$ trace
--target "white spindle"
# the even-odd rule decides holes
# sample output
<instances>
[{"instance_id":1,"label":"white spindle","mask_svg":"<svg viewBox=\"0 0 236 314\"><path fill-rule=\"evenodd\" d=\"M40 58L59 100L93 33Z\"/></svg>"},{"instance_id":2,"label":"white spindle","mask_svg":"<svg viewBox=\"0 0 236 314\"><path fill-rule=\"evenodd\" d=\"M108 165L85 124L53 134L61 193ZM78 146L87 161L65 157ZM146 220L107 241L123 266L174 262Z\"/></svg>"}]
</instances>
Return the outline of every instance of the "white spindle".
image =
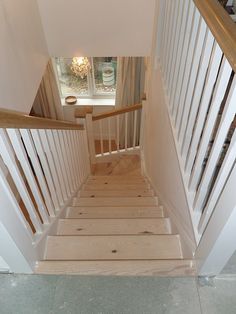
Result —
<instances>
[{"instance_id":1,"label":"white spindle","mask_svg":"<svg viewBox=\"0 0 236 314\"><path fill-rule=\"evenodd\" d=\"M127 152L128 144L128 113L125 113L125 149Z\"/></svg>"},{"instance_id":2,"label":"white spindle","mask_svg":"<svg viewBox=\"0 0 236 314\"><path fill-rule=\"evenodd\" d=\"M198 107L192 106L192 113L189 120L188 124L188 128L186 133L185 144L184 148L186 152L189 149L188 155L186 162L186 169L187 173L191 172L195 157L197 152L199 141L204 125L205 119L211 98L214 87L221 62L222 56L222 52L218 44L215 44L214 47L210 65L208 67L208 72L203 91L199 90L199 99L195 99L194 105L200 101L198 116L197 113ZM222 70L225 68L227 76L228 70L230 70L228 66L224 67L223 65ZM224 84L224 76L222 82ZM191 141L190 149L189 146Z\"/></svg>"},{"instance_id":3,"label":"white spindle","mask_svg":"<svg viewBox=\"0 0 236 314\"><path fill-rule=\"evenodd\" d=\"M117 115L116 120L116 128L117 126L116 131L116 140L117 148L117 152L119 152L120 148L120 128L119 124L120 120L120 115Z\"/></svg>"},{"instance_id":4,"label":"white spindle","mask_svg":"<svg viewBox=\"0 0 236 314\"><path fill-rule=\"evenodd\" d=\"M68 198L70 194L64 175L64 170L63 165L62 158L61 154L58 153L54 139L54 137L52 131L53 130L46 130L47 136L49 143L50 149L52 153L55 164L55 168L56 167L59 180L60 183L63 196L64 203Z\"/></svg>"},{"instance_id":5,"label":"white spindle","mask_svg":"<svg viewBox=\"0 0 236 314\"><path fill-rule=\"evenodd\" d=\"M207 29L206 24L202 18L200 20L200 26L198 31L197 40L197 41L194 47L194 55L193 59L192 64L193 65L189 64L189 76L185 94L186 96L184 101L182 103L180 100L180 105L177 118L177 125L178 135L179 141L182 146L183 141L184 133L187 121L192 100L196 85L197 76L199 72L199 67L201 67L201 58L206 38L206 31Z\"/></svg>"},{"instance_id":6,"label":"white spindle","mask_svg":"<svg viewBox=\"0 0 236 314\"><path fill-rule=\"evenodd\" d=\"M59 204L52 177L49 167L47 159L42 146L41 140L40 138L37 130L31 130L31 134L34 142L35 147L41 163L43 170L49 189L55 209L59 209Z\"/></svg>"},{"instance_id":7,"label":"white spindle","mask_svg":"<svg viewBox=\"0 0 236 314\"><path fill-rule=\"evenodd\" d=\"M66 157L68 166L70 173L71 178L71 182L73 190L74 192L76 189L76 184L75 171L73 161L73 157L71 149L69 140L67 136L67 132L69 131L64 130L63 132L62 130L62 135L65 148L66 152Z\"/></svg>"},{"instance_id":8,"label":"white spindle","mask_svg":"<svg viewBox=\"0 0 236 314\"><path fill-rule=\"evenodd\" d=\"M103 131L102 120L99 120L99 124L100 136L100 140L101 154L104 155L103 139Z\"/></svg>"},{"instance_id":9,"label":"white spindle","mask_svg":"<svg viewBox=\"0 0 236 314\"><path fill-rule=\"evenodd\" d=\"M232 69L227 60L225 59L223 62L221 71L218 77L217 84L213 98L210 110L208 113L208 117L201 140L200 148L198 148L198 152L191 177L190 184L189 186L191 190L195 191L201 175L201 171L204 159L215 124L218 113L223 99L225 95Z\"/></svg>"},{"instance_id":10,"label":"white spindle","mask_svg":"<svg viewBox=\"0 0 236 314\"><path fill-rule=\"evenodd\" d=\"M173 34L174 37L172 41L173 41L172 52L170 62L169 71L168 69L167 85L169 88L169 95L171 91L171 83L173 75L174 69L174 62L176 59L176 55L178 47L179 40L180 34L181 25L184 11L184 6L183 8L185 1L183 0L179 0L179 2L177 12L177 17L175 27Z\"/></svg>"},{"instance_id":11,"label":"white spindle","mask_svg":"<svg viewBox=\"0 0 236 314\"><path fill-rule=\"evenodd\" d=\"M72 155L73 164L75 180L76 188L80 187L79 186L78 169L78 161L76 160L75 147L73 141L73 132L72 130L67 132L67 136L71 151Z\"/></svg>"},{"instance_id":12,"label":"white spindle","mask_svg":"<svg viewBox=\"0 0 236 314\"><path fill-rule=\"evenodd\" d=\"M1 129L0 130L0 153L4 162L8 168L9 171L23 201L26 207L29 214L31 220L37 233L41 233L42 231L42 225L40 221L40 220L30 196L23 178L19 169L16 163L14 152L10 143L7 135L5 130Z\"/></svg>"},{"instance_id":13,"label":"white spindle","mask_svg":"<svg viewBox=\"0 0 236 314\"><path fill-rule=\"evenodd\" d=\"M184 40L182 51L180 64L178 74L177 83L174 94L171 101L171 110L174 118L175 118L177 113L179 102L182 87L185 70L187 57L188 55L188 49L193 29L193 27L196 25L193 23L196 10L195 9L193 2L191 0L188 14L187 23L185 31Z\"/></svg>"},{"instance_id":14,"label":"white spindle","mask_svg":"<svg viewBox=\"0 0 236 314\"><path fill-rule=\"evenodd\" d=\"M172 2L169 0L169 4L170 6L169 11L170 11L169 15L168 30L168 37L166 38L167 44L166 48L166 52L164 60L164 67L165 69L164 74L164 78L166 82L167 80L168 72L168 68L170 60L171 50L171 43L173 40L173 32L174 20L174 16L177 14L176 5L178 2L178 0L177 0L174 2Z\"/></svg>"},{"instance_id":15,"label":"white spindle","mask_svg":"<svg viewBox=\"0 0 236 314\"><path fill-rule=\"evenodd\" d=\"M171 24L172 22L171 28L171 32L169 41L168 54L167 59L167 63L165 79L168 90L169 92L169 75L172 59L174 52L174 47L176 31L177 24L179 13L180 0L177 0L171 5L172 9L172 17Z\"/></svg>"},{"instance_id":16,"label":"white spindle","mask_svg":"<svg viewBox=\"0 0 236 314\"><path fill-rule=\"evenodd\" d=\"M164 30L163 35L164 39L162 51L162 61L161 66L162 64L162 68L163 74L165 69L164 67L166 54L167 44L169 22L170 14L169 15L170 0L166 0L166 6L165 13L166 13L165 17Z\"/></svg>"},{"instance_id":17,"label":"white spindle","mask_svg":"<svg viewBox=\"0 0 236 314\"><path fill-rule=\"evenodd\" d=\"M204 211L199 224L199 234L203 234L208 222L217 202L220 195L224 187L226 181L235 162L236 152L236 131L235 131L233 136L229 147L227 153L221 166L220 171L218 175L212 191L204 210Z\"/></svg>"},{"instance_id":18,"label":"white spindle","mask_svg":"<svg viewBox=\"0 0 236 314\"><path fill-rule=\"evenodd\" d=\"M194 77L190 77L191 70L193 66L193 60L197 42L199 35L200 31L200 27L202 19L201 20L199 10L195 9L194 17L193 19L192 30L188 47L184 71L182 78L182 82L179 99L177 94L176 102L177 101L176 105L175 116L174 115L176 128L178 131L180 126L182 115L183 109L189 84L193 79L194 81ZM198 47L196 48L200 49L202 48Z\"/></svg>"},{"instance_id":19,"label":"white spindle","mask_svg":"<svg viewBox=\"0 0 236 314\"><path fill-rule=\"evenodd\" d=\"M180 136L180 142L182 143L181 152L185 162L186 158L192 136L194 125L200 102L201 97L203 93L205 82L207 85L208 79L208 75L206 81L205 80L209 66L210 62L211 55L213 50L214 38L211 32L208 29L207 36L204 49L200 63L200 67L198 73L196 85L194 89L194 93L192 101L186 102L186 106L191 106L190 109L189 117L187 118L184 116L182 120L182 124Z\"/></svg>"},{"instance_id":20,"label":"white spindle","mask_svg":"<svg viewBox=\"0 0 236 314\"><path fill-rule=\"evenodd\" d=\"M45 201L47 206L48 211L50 215L50 216L54 216L55 214L54 208L48 188L44 175L42 171L41 165L40 165L36 150L29 130L23 129L20 130L20 131L22 138L23 141L27 151L27 153L29 156L35 173L41 190Z\"/></svg>"},{"instance_id":21,"label":"white spindle","mask_svg":"<svg viewBox=\"0 0 236 314\"><path fill-rule=\"evenodd\" d=\"M76 163L78 167L77 174L79 181L79 185L81 185L83 181L82 176L82 172L81 167L82 167L80 158L80 154L79 153L80 147L78 142L77 131L73 131L73 141L75 149L76 161ZM86 142L85 144L87 148L88 143ZM89 159L89 154L88 157Z\"/></svg>"},{"instance_id":22,"label":"white spindle","mask_svg":"<svg viewBox=\"0 0 236 314\"><path fill-rule=\"evenodd\" d=\"M0 164L0 183L1 189L6 193L4 193L9 200L12 206L11 206L14 211L14 213L12 213L18 217L20 222L23 227L28 238L32 241L33 241L33 233L28 221L26 220L13 192L3 171ZM7 208L7 209L9 213L9 208ZM11 223L12 223L12 221L8 221Z\"/></svg>"},{"instance_id":23,"label":"white spindle","mask_svg":"<svg viewBox=\"0 0 236 314\"><path fill-rule=\"evenodd\" d=\"M236 112L236 77L235 77L232 84L222 116L220 124L218 128L218 131L215 137L213 146L207 164L203 177L196 196L195 205L195 210L200 210L204 202L206 196L206 192L212 179L218 161L228 132L232 122L234 120Z\"/></svg>"},{"instance_id":24,"label":"white spindle","mask_svg":"<svg viewBox=\"0 0 236 314\"><path fill-rule=\"evenodd\" d=\"M181 24L179 35L177 39L178 43L176 51L176 53L173 64L174 64L174 68L172 72L172 75L170 85L170 107L173 112L173 105L175 93L177 87L179 70L183 48L185 36L187 22L187 18L190 10L190 0L184 0L184 4L183 8Z\"/></svg>"},{"instance_id":25,"label":"white spindle","mask_svg":"<svg viewBox=\"0 0 236 314\"><path fill-rule=\"evenodd\" d=\"M111 123L110 118L106 119L108 120L108 134L109 148L109 153L111 154L112 149L111 148Z\"/></svg>"},{"instance_id":26,"label":"white spindle","mask_svg":"<svg viewBox=\"0 0 236 314\"><path fill-rule=\"evenodd\" d=\"M42 219L43 223L49 223L50 221L47 210L46 206L42 198L41 193L36 182L33 172L31 167L24 147L21 138L19 131L15 129L8 129L7 132L11 142L11 144L15 152L15 154L21 166L33 195L34 198L37 205L38 210Z\"/></svg>"},{"instance_id":27,"label":"white spindle","mask_svg":"<svg viewBox=\"0 0 236 314\"><path fill-rule=\"evenodd\" d=\"M135 111L134 114L134 126L133 141L133 148L135 148L136 144L137 130L137 111Z\"/></svg>"},{"instance_id":28,"label":"white spindle","mask_svg":"<svg viewBox=\"0 0 236 314\"><path fill-rule=\"evenodd\" d=\"M68 180L69 184L69 186L71 194L73 194L74 190L72 179L72 172L69 163L68 155L68 151L67 151L65 142L64 137L64 131L62 130L58 130L58 135L62 152L63 160L64 158L64 163Z\"/></svg>"},{"instance_id":29,"label":"white spindle","mask_svg":"<svg viewBox=\"0 0 236 314\"><path fill-rule=\"evenodd\" d=\"M67 189L68 197L70 197L72 193L71 193L69 181L68 174L69 176L65 161L63 154L61 143L57 130L52 130L54 140L56 147L57 153L60 160L61 168L63 172L63 176L65 184Z\"/></svg>"},{"instance_id":30,"label":"white spindle","mask_svg":"<svg viewBox=\"0 0 236 314\"><path fill-rule=\"evenodd\" d=\"M39 130L38 133L40 137L42 145L44 152L46 155L48 163L52 177L57 195L58 200L61 206L63 205L63 199L61 187L58 176L57 171L55 165L55 161L52 155L49 145L45 130Z\"/></svg>"}]
</instances>

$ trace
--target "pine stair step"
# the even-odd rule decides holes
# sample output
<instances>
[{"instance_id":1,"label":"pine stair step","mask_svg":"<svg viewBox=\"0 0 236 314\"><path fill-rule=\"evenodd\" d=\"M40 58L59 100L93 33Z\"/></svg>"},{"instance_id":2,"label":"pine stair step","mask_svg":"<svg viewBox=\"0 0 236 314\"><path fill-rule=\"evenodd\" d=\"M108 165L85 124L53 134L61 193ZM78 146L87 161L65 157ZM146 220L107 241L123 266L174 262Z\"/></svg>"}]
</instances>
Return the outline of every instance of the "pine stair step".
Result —
<instances>
[{"instance_id":1,"label":"pine stair step","mask_svg":"<svg viewBox=\"0 0 236 314\"><path fill-rule=\"evenodd\" d=\"M144 189L146 190L150 189L150 185L146 183L123 183L117 183L107 182L106 184L104 183L98 183L100 182L95 183L91 182L93 183L87 183L83 185L82 190L86 191L93 190L100 190L104 191L115 190L140 190Z\"/></svg>"},{"instance_id":2,"label":"pine stair step","mask_svg":"<svg viewBox=\"0 0 236 314\"><path fill-rule=\"evenodd\" d=\"M134 235L141 234L139 235L150 234L170 234L170 223L168 218L159 218L155 219L150 219L63 219L59 220L58 229L57 235Z\"/></svg>"},{"instance_id":3,"label":"pine stair step","mask_svg":"<svg viewBox=\"0 0 236 314\"><path fill-rule=\"evenodd\" d=\"M175 260L161 260L123 261L53 261L39 261L35 270L36 274L43 274L58 275L62 274L73 275L91 275L114 276L146 276L169 277L192 276L196 277L196 271L195 264L193 260Z\"/></svg>"},{"instance_id":4,"label":"pine stair step","mask_svg":"<svg viewBox=\"0 0 236 314\"><path fill-rule=\"evenodd\" d=\"M113 206L115 205L119 207L124 206L153 206L158 205L158 201L157 197L111 197L107 198L105 197L101 197L99 198L75 198L73 201L73 206Z\"/></svg>"},{"instance_id":5,"label":"pine stair step","mask_svg":"<svg viewBox=\"0 0 236 314\"><path fill-rule=\"evenodd\" d=\"M141 189L143 190L115 190L103 191L99 190L83 191L83 190L78 193L78 197L121 197L141 197L154 196L154 192L151 190L145 189Z\"/></svg>"},{"instance_id":6,"label":"pine stair step","mask_svg":"<svg viewBox=\"0 0 236 314\"><path fill-rule=\"evenodd\" d=\"M116 207L112 206L108 207L82 207L84 206L78 207L68 207L66 217L72 219L76 218L85 219L92 218L96 219L103 218L160 218L164 217L163 208L159 206L147 207L143 206L135 207Z\"/></svg>"},{"instance_id":7,"label":"pine stair step","mask_svg":"<svg viewBox=\"0 0 236 314\"><path fill-rule=\"evenodd\" d=\"M117 236L99 236L49 236L47 240L47 245L45 257L46 260L142 260L165 259L181 259L182 257L180 241L178 235L151 235Z\"/></svg>"}]
</instances>

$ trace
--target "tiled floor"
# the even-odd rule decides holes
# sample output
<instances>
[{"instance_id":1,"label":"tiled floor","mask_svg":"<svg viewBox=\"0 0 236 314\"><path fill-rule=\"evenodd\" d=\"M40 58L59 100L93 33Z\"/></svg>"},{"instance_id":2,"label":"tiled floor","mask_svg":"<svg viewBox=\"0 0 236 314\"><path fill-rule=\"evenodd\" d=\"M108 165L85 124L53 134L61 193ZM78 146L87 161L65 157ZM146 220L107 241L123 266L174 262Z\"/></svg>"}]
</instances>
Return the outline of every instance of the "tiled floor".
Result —
<instances>
[{"instance_id":1,"label":"tiled floor","mask_svg":"<svg viewBox=\"0 0 236 314\"><path fill-rule=\"evenodd\" d=\"M56 313L77 314L124 314L128 313L137 314L171 314L196 314L200 313L207 314L236 314L236 280L231 277L222 279L215 279L210 286L200 286L194 278L162 278L110 277L54 276L24 275L0 275L0 314L43 314Z\"/></svg>"}]
</instances>

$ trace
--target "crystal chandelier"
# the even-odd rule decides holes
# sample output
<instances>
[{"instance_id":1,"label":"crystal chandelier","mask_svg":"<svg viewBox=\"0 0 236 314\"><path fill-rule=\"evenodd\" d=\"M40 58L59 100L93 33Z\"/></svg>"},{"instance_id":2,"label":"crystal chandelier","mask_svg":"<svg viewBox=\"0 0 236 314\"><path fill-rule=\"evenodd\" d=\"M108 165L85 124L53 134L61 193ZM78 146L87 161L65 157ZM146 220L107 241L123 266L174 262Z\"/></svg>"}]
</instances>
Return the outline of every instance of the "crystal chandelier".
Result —
<instances>
[{"instance_id":1,"label":"crystal chandelier","mask_svg":"<svg viewBox=\"0 0 236 314\"><path fill-rule=\"evenodd\" d=\"M87 57L74 57L72 60L71 69L73 73L77 76L80 76L82 79L87 76L91 68L89 61Z\"/></svg>"}]
</instances>

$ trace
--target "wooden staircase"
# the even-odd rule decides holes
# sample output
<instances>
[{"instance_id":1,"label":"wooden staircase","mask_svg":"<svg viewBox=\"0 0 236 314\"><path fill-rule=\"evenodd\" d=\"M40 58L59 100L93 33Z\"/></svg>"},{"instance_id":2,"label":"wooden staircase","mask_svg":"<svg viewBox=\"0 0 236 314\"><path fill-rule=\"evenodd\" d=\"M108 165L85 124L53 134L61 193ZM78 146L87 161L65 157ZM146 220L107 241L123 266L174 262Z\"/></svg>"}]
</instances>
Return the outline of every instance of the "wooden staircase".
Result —
<instances>
[{"instance_id":1,"label":"wooden staircase","mask_svg":"<svg viewBox=\"0 0 236 314\"><path fill-rule=\"evenodd\" d=\"M36 273L53 274L124 275L159 275L167 276L194 275L194 269L192 261L183 259L179 234L172 234L169 218L164 216L163 208L158 204L158 200L146 179L140 175L124 176L91 176L83 186L81 191L67 210L65 219L59 219L57 235L48 237L44 261L40 261L36 268Z\"/></svg>"}]
</instances>

